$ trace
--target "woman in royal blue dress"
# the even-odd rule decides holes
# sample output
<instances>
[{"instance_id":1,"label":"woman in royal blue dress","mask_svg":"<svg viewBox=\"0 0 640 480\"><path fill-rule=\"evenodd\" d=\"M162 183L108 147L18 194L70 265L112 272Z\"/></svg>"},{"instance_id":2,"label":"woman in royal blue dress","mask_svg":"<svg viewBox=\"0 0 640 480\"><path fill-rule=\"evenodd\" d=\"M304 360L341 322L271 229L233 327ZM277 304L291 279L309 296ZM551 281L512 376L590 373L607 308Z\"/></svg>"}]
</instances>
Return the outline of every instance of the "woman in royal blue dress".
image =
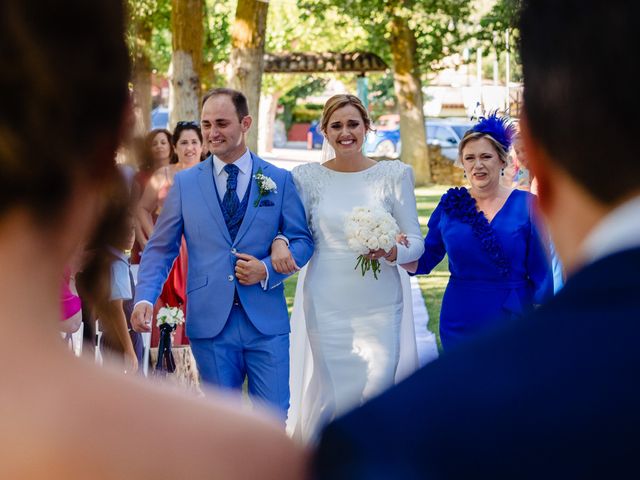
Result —
<instances>
[{"instance_id":1,"label":"woman in royal blue dress","mask_svg":"<svg viewBox=\"0 0 640 480\"><path fill-rule=\"evenodd\" d=\"M541 239L533 210L534 196L526 191L510 189L500 184L501 175L506 164L514 128L505 119L493 114L483 118L464 135L459 147L458 163L464 170L471 188L451 188L442 198L429 220L424 253L418 262L406 268L418 274L427 274L448 255L451 277L443 298L440 320L440 332L443 348L448 350L468 340L482 331L519 318L536 304L542 303L553 293L553 283L547 248Z\"/></svg>"}]
</instances>

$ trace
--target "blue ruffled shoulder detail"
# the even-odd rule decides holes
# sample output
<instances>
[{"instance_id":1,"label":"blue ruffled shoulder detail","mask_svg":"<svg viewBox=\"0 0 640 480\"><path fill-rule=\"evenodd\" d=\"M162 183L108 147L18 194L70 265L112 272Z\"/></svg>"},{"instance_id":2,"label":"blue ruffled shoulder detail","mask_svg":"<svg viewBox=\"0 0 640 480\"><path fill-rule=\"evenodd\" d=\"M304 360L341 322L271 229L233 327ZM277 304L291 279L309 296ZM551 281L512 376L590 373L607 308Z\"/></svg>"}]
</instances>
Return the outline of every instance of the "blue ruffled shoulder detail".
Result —
<instances>
[{"instance_id":1,"label":"blue ruffled shoulder detail","mask_svg":"<svg viewBox=\"0 0 640 480\"><path fill-rule=\"evenodd\" d=\"M443 208L447 215L471 226L473 234L477 238L481 245L483 250L487 253L502 275L506 277L510 272L510 265L505 255L502 247L493 229L486 218L483 212L477 210L475 199L469 193L465 187L456 187L448 190L442 198L441 203Z\"/></svg>"}]
</instances>

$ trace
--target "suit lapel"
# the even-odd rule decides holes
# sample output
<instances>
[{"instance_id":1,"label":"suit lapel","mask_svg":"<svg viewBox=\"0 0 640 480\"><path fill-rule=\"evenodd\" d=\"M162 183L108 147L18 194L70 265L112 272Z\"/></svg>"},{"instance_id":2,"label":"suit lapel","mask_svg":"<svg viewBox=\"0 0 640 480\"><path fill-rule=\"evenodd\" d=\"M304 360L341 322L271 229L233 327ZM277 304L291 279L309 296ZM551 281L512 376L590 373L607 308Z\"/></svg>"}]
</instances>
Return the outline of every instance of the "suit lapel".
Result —
<instances>
[{"instance_id":1,"label":"suit lapel","mask_svg":"<svg viewBox=\"0 0 640 480\"><path fill-rule=\"evenodd\" d=\"M255 201L258 197L259 194L258 190L258 186L254 176L259 169L262 168L262 172L266 175L268 175L267 171L269 164L265 162L251 152L250 151L252 159L252 168L251 177L249 185L249 197L246 211L234 243L237 244L248 230L256 215L259 208L254 206Z\"/></svg>"},{"instance_id":2,"label":"suit lapel","mask_svg":"<svg viewBox=\"0 0 640 480\"><path fill-rule=\"evenodd\" d=\"M221 209L217 190L214 182L213 163L213 157L209 155L208 159L200 164L200 172L198 176L198 183L204 198L203 202L207 207L218 225L220 230L227 241L231 244L231 239Z\"/></svg>"}]
</instances>

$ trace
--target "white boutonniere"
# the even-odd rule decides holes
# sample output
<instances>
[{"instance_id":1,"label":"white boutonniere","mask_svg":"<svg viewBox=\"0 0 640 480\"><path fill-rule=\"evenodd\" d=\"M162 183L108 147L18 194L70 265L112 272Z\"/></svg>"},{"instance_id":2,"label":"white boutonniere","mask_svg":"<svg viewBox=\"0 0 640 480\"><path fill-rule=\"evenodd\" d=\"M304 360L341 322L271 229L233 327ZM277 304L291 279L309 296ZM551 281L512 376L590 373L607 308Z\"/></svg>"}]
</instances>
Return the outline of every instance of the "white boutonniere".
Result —
<instances>
[{"instance_id":1,"label":"white boutonniere","mask_svg":"<svg viewBox=\"0 0 640 480\"><path fill-rule=\"evenodd\" d=\"M264 175L260 167L257 172L254 176L259 190L259 194L257 198L254 203L254 207L257 207L262 197L270 193L277 194L277 186L275 182L269 177Z\"/></svg>"}]
</instances>

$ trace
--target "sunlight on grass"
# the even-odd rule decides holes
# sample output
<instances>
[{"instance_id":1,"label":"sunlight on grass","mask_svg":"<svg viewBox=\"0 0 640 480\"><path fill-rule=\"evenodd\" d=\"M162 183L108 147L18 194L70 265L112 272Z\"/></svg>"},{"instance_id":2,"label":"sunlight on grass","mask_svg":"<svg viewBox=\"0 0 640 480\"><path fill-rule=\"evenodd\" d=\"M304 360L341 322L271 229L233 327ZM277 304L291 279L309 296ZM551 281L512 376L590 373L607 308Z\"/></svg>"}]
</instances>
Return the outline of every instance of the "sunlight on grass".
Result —
<instances>
[{"instance_id":1,"label":"sunlight on grass","mask_svg":"<svg viewBox=\"0 0 640 480\"><path fill-rule=\"evenodd\" d=\"M447 256L428 276L419 276L418 280L429 315L428 329L436 335L439 349L442 349L439 331L439 322L442 298L449 279L448 260ZM451 187L448 186L419 187L415 191L417 207L420 225L423 236L427 233L427 221L440 200L441 196ZM296 274L285 281L285 295L290 315L293 305L293 299L298 275Z\"/></svg>"}]
</instances>

